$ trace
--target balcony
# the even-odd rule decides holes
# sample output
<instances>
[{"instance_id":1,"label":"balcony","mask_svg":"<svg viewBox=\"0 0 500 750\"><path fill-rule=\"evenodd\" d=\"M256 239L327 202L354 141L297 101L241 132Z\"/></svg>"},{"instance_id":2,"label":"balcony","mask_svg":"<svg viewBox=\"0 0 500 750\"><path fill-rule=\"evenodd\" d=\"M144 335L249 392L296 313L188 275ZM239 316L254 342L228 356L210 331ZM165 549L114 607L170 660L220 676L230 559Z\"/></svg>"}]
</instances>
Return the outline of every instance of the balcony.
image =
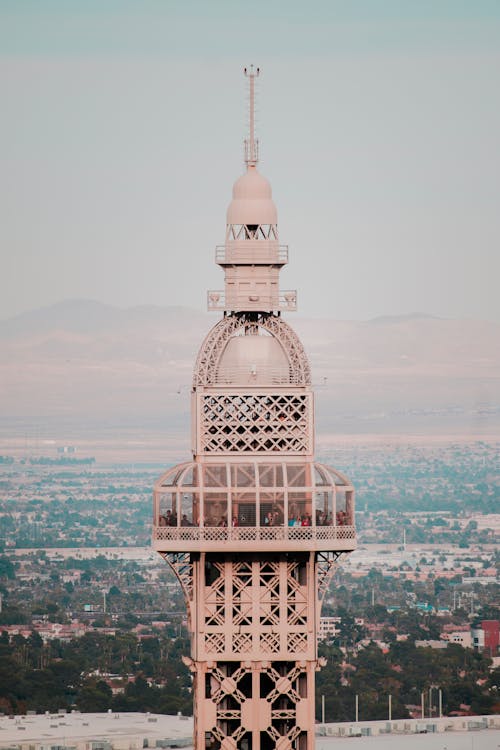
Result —
<instances>
[{"instance_id":1,"label":"balcony","mask_svg":"<svg viewBox=\"0 0 500 750\"><path fill-rule=\"evenodd\" d=\"M297 307L297 294L296 290L288 290L282 291L275 295L265 295L257 293L247 292L238 294L232 293L226 297L225 291L221 290L210 290L207 294L207 308L209 312L216 311L260 311L264 312L279 311L296 311Z\"/></svg>"},{"instance_id":2,"label":"balcony","mask_svg":"<svg viewBox=\"0 0 500 750\"><path fill-rule=\"evenodd\" d=\"M293 527L285 526L259 527L203 527L183 526L177 527L153 526L153 548L159 552L196 551L228 551L232 552L253 551L351 551L357 548L355 526L342 525L340 526Z\"/></svg>"},{"instance_id":3,"label":"balcony","mask_svg":"<svg viewBox=\"0 0 500 750\"><path fill-rule=\"evenodd\" d=\"M235 240L229 242L225 245L217 246L215 252L215 261L220 265L242 264L247 265L277 265L282 266L288 263L288 245L279 245L277 241L271 240Z\"/></svg>"}]
</instances>

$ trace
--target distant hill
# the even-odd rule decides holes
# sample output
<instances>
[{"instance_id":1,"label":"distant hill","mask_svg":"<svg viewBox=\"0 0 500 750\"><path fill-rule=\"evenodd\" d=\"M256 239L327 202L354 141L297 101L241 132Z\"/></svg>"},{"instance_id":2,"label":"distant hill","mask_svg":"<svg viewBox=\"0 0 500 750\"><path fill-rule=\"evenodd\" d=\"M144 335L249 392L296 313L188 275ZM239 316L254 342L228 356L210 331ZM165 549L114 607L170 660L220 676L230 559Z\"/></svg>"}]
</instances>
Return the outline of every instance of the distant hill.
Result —
<instances>
[{"instance_id":1,"label":"distant hill","mask_svg":"<svg viewBox=\"0 0 500 750\"><path fill-rule=\"evenodd\" d=\"M4 416L84 420L96 417L115 423L128 418L140 423L153 417L178 429L189 430L189 392L195 355L206 333L219 317L186 308L145 306L122 309L89 300L70 300L0 321L0 410ZM418 429L447 430L495 430L500 422L500 324L482 321L441 319L418 313L406 316L390 316L367 321L344 321L287 317L301 337L310 357L317 390L317 420L320 431L393 431Z\"/></svg>"}]
</instances>

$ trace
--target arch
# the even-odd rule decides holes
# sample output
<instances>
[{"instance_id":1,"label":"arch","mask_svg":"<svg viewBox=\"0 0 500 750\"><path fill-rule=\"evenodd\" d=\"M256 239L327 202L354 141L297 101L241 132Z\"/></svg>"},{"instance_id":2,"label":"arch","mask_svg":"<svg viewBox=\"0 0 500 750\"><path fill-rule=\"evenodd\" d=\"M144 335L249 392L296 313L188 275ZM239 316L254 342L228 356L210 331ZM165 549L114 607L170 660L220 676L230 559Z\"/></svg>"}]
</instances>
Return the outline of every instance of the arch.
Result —
<instances>
[{"instance_id":1,"label":"arch","mask_svg":"<svg viewBox=\"0 0 500 750\"><path fill-rule=\"evenodd\" d=\"M216 385L218 367L221 356L228 341L239 329L246 325L256 325L267 331L276 338L286 353L290 368L290 383L296 385L311 385L310 367L307 356L300 340L292 328L279 317L270 313L248 313L244 312L226 316L211 329L205 339L199 351L194 371L193 383L194 387L198 386Z\"/></svg>"}]
</instances>

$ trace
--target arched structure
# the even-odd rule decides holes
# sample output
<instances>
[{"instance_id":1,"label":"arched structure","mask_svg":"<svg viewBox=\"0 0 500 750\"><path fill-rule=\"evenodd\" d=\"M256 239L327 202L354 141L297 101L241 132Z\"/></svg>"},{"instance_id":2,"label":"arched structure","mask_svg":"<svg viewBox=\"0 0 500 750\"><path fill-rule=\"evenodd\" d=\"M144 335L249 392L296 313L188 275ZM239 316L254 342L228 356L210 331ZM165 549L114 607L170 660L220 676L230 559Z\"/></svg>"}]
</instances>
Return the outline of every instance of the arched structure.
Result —
<instances>
[{"instance_id":1,"label":"arched structure","mask_svg":"<svg viewBox=\"0 0 500 750\"><path fill-rule=\"evenodd\" d=\"M193 386L212 386L220 383L219 365L223 354L230 340L241 332L256 335L259 328L273 336L283 350L288 360L289 368L287 382L294 385L310 386L310 368L307 356L300 340L292 328L280 317L273 315L258 313L239 312L241 313L223 317L209 332L200 349L195 366L193 382ZM248 361L250 375L252 362Z\"/></svg>"}]
</instances>

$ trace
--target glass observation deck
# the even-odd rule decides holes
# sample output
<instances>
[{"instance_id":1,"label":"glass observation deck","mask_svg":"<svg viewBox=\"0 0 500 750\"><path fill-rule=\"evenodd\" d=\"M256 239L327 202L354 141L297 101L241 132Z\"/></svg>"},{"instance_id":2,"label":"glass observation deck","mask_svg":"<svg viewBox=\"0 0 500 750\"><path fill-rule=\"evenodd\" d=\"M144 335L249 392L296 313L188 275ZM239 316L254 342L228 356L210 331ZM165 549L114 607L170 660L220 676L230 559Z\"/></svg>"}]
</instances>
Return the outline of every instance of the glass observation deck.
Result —
<instances>
[{"instance_id":1,"label":"glass observation deck","mask_svg":"<svg viewBox=\"0 0 500 750\"><path fill-rule=\"evenodd\" d=\"M154 514L153 547L160 552L220 550L222 546L229 551L241 551L243 541L247 550L289 550L348 551L356 548L354 520L354 490L349 480L337 471L322 464L301 461L264 462L266 461L241 461L235 462L206 463L190 462L170 468L156 483L154 491Z\"/></svg>"}]
</instances>

